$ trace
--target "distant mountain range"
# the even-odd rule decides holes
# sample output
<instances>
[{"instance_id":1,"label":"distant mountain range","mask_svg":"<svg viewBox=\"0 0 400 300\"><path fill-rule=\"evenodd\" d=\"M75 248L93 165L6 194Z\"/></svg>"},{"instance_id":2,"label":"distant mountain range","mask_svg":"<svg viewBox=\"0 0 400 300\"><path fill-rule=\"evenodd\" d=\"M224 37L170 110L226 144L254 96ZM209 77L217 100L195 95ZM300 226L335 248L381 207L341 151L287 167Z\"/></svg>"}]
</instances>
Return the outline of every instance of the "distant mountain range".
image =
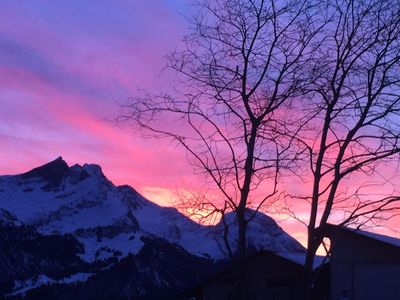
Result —
<instances>
[{"instance_id":1,"label":"distant mountain range","mask_svg":"<svg viewBox=\"0 0 400 300\"><path fill-rule=\"evenodd\" d=\"M116 186L106 178L99 165L89 164L68 166L62 157L23 174L10 176L6 175L0 177L0 296L13 299L159 299L173 298L176 292L198 280L216 268L228 256L222 238L223 224L219 223L214 226L203 226L183 215L174 208L161 207L144 198L130 186ZM273 250L279 252L304 252L304 248L294 239L280 228L272 218L258 212L248 227L248 242L253 248ZM234 214L226 217L229 224L234 224ZM235 241L235 230L231 230L230 243Z\"/></svg>"}]
</instances>

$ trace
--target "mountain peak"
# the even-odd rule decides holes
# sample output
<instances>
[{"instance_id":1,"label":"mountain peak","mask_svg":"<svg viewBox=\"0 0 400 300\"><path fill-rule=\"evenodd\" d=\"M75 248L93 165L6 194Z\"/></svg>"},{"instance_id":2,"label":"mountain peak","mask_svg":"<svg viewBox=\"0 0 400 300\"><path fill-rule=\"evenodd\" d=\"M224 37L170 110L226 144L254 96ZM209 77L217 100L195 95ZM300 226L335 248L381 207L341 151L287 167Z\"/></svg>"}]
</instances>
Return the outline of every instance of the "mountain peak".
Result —
<instances>
[{"instance_id":1,"label":"mountain peak","mask_svg":"<svg viewBox=\"0 0 400 300\"><path fill-rule=\"evenodd\" d=\"M250 209L246 209L245 214L246 220L248 221L246 233L249 247L251 248L271 250L280 252L283 251L304 252L305 250L301 244L289 235L278 225L274 219L260 211ZM234 241L238 235L237 218L235 212L228 212L224 217L225 223L229 228L228 238L234 245ZM225 227L223 219L216 226L218 232L223 232Z\"/></svg>"},{"instance_id":2,"label":"mountain peak","mask_svg":"<svg viewBox=\"0 0 400 300\"><path fill-rule=\"evenodd\" d=\"M275 226L273 227L278 226L274 219L258 210L255 210L251 208L247 208L245 211L245 217L246 221L251 222L255 222L260 223L260 222L264 223L270 227ZM226 213L224 217L226 222L229 224L233 223L237 223L237 217L235 212L231 211L227 213Z\"/></svg>"},{"instance_id":3,"label":"mountain peak","mask_svg":"<svg viewBox=\"0 0 400 300\"><path fill-rule=\"evenodd\" d=\"M13 178L8 177L0 181L0 195L4 190L8 197L0 197L0 207L8 211L22 222L35 227L42 233L53 234L51 233L75 234L85 246L85 259L90 261L102 257L111 257L114 248L123 253L130 251L137 253L142 245L138 236L152 235L177 244L193 254L220 259L227 258L226 246L222 234L226 229L223 221L213 226L201 226L180 213L174 208L166 208L153 204L129 186L115 186L103 173L100 166L95 164L76 164L70 167L60 156L53 161ZM272 218L249 208L246 212L246 219L251 220L247 227L247 241L250 248L278 251L304 252L304 248L280 228ZM228 240L233 250L238 236L235 213L225 214L225 221L229 227ZM94 246L91 237L108 237ZM0 213L0 218L12 223L12 216Z\"/></svg>"},{"instance_id":4,"label":"mountain peak","mask_svg":"<svg viewBox=\"0 0 400 300\"><path fill-rule=\"evenodd\" d=\"M96 176L105 177L104 173L103 173L102 169L99 165L95 164L84 164L83 166L83 170L85 170L88 174Z\"/></svg>"},{"instance_id":5,"label":"mountain peak","mask_svg":"<svg viewBox=\"0 0 400 300\"><path fill-rule=\"evenodd\" d=\"M60 179L66 174L69 172L69 168L67 163L63 160L61 156L59 156L59 157L52 161L43 165L33 169L20 175L24 178L28 178L39 177L45 180L47 180L56 181Z\"/></svg>"}]
</instances>

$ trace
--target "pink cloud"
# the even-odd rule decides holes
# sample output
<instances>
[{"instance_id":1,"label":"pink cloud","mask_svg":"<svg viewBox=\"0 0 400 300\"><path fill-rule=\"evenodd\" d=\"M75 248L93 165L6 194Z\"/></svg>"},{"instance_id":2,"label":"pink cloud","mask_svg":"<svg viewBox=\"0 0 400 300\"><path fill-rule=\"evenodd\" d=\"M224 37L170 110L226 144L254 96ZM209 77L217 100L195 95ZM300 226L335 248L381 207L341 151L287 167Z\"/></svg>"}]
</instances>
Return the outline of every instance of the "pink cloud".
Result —
<instances>
[{"instance_id":1,"label":"pink cloud","mask_svg":"<svg viewBox=\"0 0 400 300\"><path fill-rule=\"evenodd\" d=\"M164 55L174 48L185 31L184 21L177 11L187 9L178 0L126 1L47 1L39 3L35 1L1 1L0 11L5 12L0 19L0 102L2 106L0 113L0 174L16 174L50 161L60 155L70 164L96 163L102 166L106 175L117 184L129 184L160 203L170 204L170 200L176 200L174 191L203 188L204 180L195 176L186 159L185 152L168 141L145 139L131 128L118 128L103 119L115 117L118 111L117 102L122 102L136 93L138 87L154 89L167 88L170 83L167 77L160 80L157 76L164 63ZM290 221L285 227L304 241L304 229ZM310 186L299 183L295 188L301 192ZM303 206L295 204L305 211Z\"/></svg>"}]
</instances>

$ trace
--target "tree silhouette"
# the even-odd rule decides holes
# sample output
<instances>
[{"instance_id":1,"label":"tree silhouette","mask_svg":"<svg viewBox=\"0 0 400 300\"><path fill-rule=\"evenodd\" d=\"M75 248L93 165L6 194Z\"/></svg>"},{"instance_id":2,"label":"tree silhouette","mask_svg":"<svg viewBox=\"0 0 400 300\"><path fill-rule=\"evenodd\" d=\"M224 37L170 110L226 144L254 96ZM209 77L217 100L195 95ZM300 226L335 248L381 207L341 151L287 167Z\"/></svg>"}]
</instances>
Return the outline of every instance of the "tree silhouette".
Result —
<instances>
[{"instance_id":1,"label":"tree silhouette","mask_svg":"<svg viewBox=\"0 0 400 300\"><path fill-rule=\"evenodd\" d=\"M313 60L304 79L308 82L308 93L298 110L302 116L296 120L298 130L292 135L303 150L305 165L311 178L311 191L296 197L306 200L309 204L309 217L306 222L308 233L306 266L310 281L312 276L312 265L315 254L325 235L324 227L337 211L341 212L340 221L331 220L341 226L370 224L375 220L387 219L396 215L400 193L394 181L387 177L381 180L382 187L374 196L372 190L372 177L376 181L383 167L398 162L400 149L400 2L387 1L335 0L337 1L325 1L326 8L322 14L326 24L317 39L321 42L313 49Z\"/></svg>"},{"instance_id":2,"label":"tree silhouette","mask_svg":"<svg viewBox=\"0 0 400 300\"><path fill-rule=\"evenodd\" d=\"M338 209L343 212L339 225L360 224L393 216L399 197L395 186L375 198L363 193L370 185L366 178L377 173L381 165L398 159L400 130L400 43L400 3L386 0L290 0L274 1L252 0L197 0L197 14L190 18L190 31L179 48L168 56L165 72L178 81L172 93L157 94L148 92L123 105L118 121L127 121L140 128L153 137L169 138L184 148L196 173L212 183L218 191L219 202L205 194L192 200L190 205L210 213L222 213L222 222L226 211L233 211L236 215L238 230L237 244L232 248L227 239L229 227L225 227L226 246L233 260L236 272L237 298L245 299L244 277L246 249L246 228L257 210L277 196L281 170L295 170L296 175L312 181L311 189L301 195L290 195L290 198L306 200L309 205L308 217L304 221L308 231L306 266L308 294L312 285L312 266L316 252L324 238L324 227ZM353 178L352 187L347 183Z\"/></svg>"},{"instance_id":3,"label":"tree silhouette","mask_svg":"<svg viewBox=\"0 0 400 300\"><path fill-rule=\"evenodd\" d=\"M197 173L205 176L217 188L220 201L212 201L204 194L199 204L203 211L222 213L222 221L226 211L233 211L236 215L238 230L237 244L232 248L226 239L229 228L225 228L226 245L236 267L237 298L244 299L244 274L246 250L246 227L258 209L277 194L279 170L293 164L291 144L294 138L282 138L281 131L286 126L285 117L295 99L304 94L305 83L302 79L305 67L312 58L311 44L322 26L313 22L313 18L318 16L318 9L307 1L219 0L196 1L197 14L190 19L190 32L183 40L183 46L168 56L166 71L177 79L178 83L173 93L157 94L146 92L143 97L137 97L123 106L118 121L129 121L154 137L170 138L186 150L189 160ZM250 206L256 210L249 211Z\"/></svg>"}]
</instances>

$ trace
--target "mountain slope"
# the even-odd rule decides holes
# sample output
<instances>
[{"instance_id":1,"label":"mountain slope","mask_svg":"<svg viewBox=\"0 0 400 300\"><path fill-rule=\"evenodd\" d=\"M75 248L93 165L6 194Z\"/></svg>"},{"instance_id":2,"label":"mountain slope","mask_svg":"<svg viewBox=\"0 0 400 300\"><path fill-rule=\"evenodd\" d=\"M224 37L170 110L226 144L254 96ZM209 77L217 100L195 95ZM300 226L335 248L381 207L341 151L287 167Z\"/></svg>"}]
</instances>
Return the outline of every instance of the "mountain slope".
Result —
<instances>
[{"instance_id":1,"label":"mountain slope","mask_svg":"<svg viewBox=\"0 0 400 300\"><path fill-rule=\"evenodd\" d=\"M84 282L78 282L72 285L61 282L44 285L28 290L22 299L49 299L53 300L62 299L88 300L129 299L176 299L176 294L180 291L211 272L214 268L219 268L219 264L206 259L194 256L182 249L161 239L143 238L144 245L137 255L130 254L105 270L99 270ZM15 295L12 299L20 299L19 295Z\"/></svg>"},{"instance_id":2,"label":"mountain slope","mask_svg":"<svg viewBox=\"0 0 400 300\"><path fill-rule=\"evenodd\" d=\"M99 166L95 165L73 166L69 168L61 157L54 161L26 173L14 176L0 176L0 208L14 216L21 222L34 227L42 234L73 234L85 245L85 252L83 257L87 262L114 255L112 249L118 250L124 255L137 252L143 246L138 237L143 236L155 236L180 245L188 251L197 255L203 255L217 259L226 257L220 234L224 231L221 223L214 226L201 226L179 213L176 209L161 207L147 200L129 186L116 186L104 176ZM302 246L287 234L270 218L258 212L255 219L249 224L248 234L250 243L255 246L273 250L302 251ZM231 213L229 224L233 225Z\"/></svg>"},{"instance_id":3,"label":"mountain slope","mask_svg":"<svg viewBox=\"0 0 400 300\"><path fill-rule=\"evenodd\" d=\"M185 252L191 257L187 260L196 261L196 257L218 260L228 258L222 238L223 227L222 223L212 226L203 226L194 222L173 208L161 207L144 198L130 186L116 186L106 178L99 166L90 164L69 166L61 157L51 162L20 175L8 176L0 176L0 227L5 232L14 232L15 242L27 245L27 249L15 249L16 258L9 252L0 254L0 259L9 264L21 261L21 257L30 257L33 265L25 275L3 278L5 289L13 294L24 293L31 288L47 284L60 284L83 281L94 282L88 277L99 278L101 272L108 272L131 257L136 264L146 264L142 252L150 246L161 247L162 243L150 242L161 240L165 241L164 247L172 247L178 256ZM248 242L252 247L285 252L304 252L303 247L285 232L269 217L258 212L248 226ZM34 248L43 242L53 240L73 251L54 259L44 248ZM149 275L154 285L160 289L169 288L161 283L168 282L168 275L164 272L166 261L161 259L155 269L160 273ZM227 214L226 220L231 226L229 240L234 246L235 236L235 219L233 214ZM45 273L41 267L44 263L51 267L52 263L60 267L59 274ZM145 288L147 275L136 268L132 274L137 271L142 281L138 280L137 288ZM49 252L56 251L49 241ZM67 261L67 265L62 265L57 259ZM0 238L0 242L8 243L11 241ZM36 249L33 256L29 249ZM181 285L186 282L181 278Z\"/></svg>"}]
</instances>

